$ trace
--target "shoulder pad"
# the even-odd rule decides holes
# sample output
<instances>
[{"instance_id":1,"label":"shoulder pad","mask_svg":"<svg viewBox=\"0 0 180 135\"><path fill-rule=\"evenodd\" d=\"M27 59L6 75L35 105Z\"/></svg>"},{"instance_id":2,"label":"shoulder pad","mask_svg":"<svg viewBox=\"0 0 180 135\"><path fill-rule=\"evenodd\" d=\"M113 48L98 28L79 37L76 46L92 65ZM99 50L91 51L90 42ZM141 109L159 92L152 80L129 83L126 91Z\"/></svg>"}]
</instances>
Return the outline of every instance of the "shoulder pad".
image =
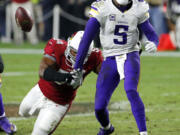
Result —
<instances>
[{"instance_id":1,"label":"shoulder pad","mask_svg":"<svg viewBox=\"0 0 180 135\"><path fill-rule=\"evenodd\" d=\"M56 44L61 45L67 44L66 43L66 41L61 39L56 39L54 38L52 39Z\"/></svg>"},{"instance_id":2,"label":"shoulder pad","mask_svg":"<svg viewBox=\"0 0 180 135\"><path fill-rule=\"evenodd\" d=\"M146 1L142 0L136 0L136 11L138 12L136 12L138 16L142 16L143 15L149 11L149 5Z\"/></svg>"},{"instance_id":3,"label":"shoulder pad","mask_svg":"<svg viewBox=\"0 0 180 135\"><path fill-rule=\"evenodd\" d=\"M105 6L106 0L97 0L97 1L92 3L91 6L90 14L91 12L93 15L93 11L95 14L98 14L103 11L103 10Z\"/></svg>"},{"instance_id":4,"label":"shoulder pad","mask_svg":"<svg viewBox=\"0 0 180 135\"><path fill-rule=\"evenodd\" d=\"M97 1L93 2L91 6L94 7L98 8L98 9L104 6L106 1L107 0L95 0Z\"/></svg>"}]
</instances>

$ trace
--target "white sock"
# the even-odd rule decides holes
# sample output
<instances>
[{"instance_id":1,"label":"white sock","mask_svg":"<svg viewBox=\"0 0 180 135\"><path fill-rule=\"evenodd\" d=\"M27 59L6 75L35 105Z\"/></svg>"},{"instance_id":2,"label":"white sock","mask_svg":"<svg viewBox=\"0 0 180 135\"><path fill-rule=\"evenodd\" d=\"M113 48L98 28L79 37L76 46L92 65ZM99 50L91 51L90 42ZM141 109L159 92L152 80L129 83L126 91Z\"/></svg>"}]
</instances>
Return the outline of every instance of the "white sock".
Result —
<instances>
[{"instance_id":1,"label":"white sock","mask_svg":"<svg viewBox=\"0 0 180 135\"><path fill-rule=\"evenodd\" d=\"M5 117L5 113L4 111L3 115L0 116L0 118Z\"/></svg>"},{"instance_id":2,"label":"white sock","mask_svg":"<svg viewBox=\"0 0 180 135\"><path fill-rule=\"evenodd\" d=\"M140 135L148 135L147 131L142 131L144 132L140 132Z\"/></svg>"},{"instance_id":3,"label":"white sock","mask_svg":"<svg viewBox=\"0 0 180 135\"><path fill-rule=\"evenodd\" d=\"M111 126L110 122L108 125L109 126L103 127L102 126L103 129L108 130Z\"/></svg>"}]
</instances>

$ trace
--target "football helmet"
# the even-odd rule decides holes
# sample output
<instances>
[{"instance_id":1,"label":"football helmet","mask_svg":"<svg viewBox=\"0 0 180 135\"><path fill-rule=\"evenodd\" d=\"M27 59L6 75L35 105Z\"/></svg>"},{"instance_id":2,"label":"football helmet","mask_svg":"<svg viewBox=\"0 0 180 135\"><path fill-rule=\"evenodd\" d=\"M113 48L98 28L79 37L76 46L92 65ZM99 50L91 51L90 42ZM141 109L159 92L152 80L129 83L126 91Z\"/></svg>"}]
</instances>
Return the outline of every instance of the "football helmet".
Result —
<instances>
[{"instance_id":1,"label":"football helmet","mask_svg":"<svg viewBox=\"0 0 180 135\"><path fill-rule=\"evenodd\" d=\"M119 4L123 6L124 6L130 3L132 0L116 0L118 4Z\"/></svg>"},{"instance_id":2,"label":"football helmet","mask_svg":"<svg viewBox=\"0 0 180 135\"><path fill-rule=\"evenodd\" d=\"M67 64L68 64L68 65L73 67L76 61L76 56L79 46L79 45L84 33L84 31L79 31L77 32L70 37L69 36L67 43L68 41L67 47L65 53L66 60L68 61ZM87 62L88 58L90 55L92 51L94 44L94 42L92 41L89 48L87 55L84 61L84 64ZM72 64L71 66L68 62L70 62Z\"/></svg>"}]
</instances>

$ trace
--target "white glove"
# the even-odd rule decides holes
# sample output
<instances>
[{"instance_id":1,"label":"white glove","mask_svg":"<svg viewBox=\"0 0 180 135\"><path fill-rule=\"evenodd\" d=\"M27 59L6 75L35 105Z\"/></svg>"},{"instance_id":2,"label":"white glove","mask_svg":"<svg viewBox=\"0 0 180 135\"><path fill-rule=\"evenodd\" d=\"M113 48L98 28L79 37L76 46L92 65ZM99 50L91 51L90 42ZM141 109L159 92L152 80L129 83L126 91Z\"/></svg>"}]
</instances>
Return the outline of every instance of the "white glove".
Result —
<instances>
[{"instance_id":1,"label":"white glove","mask_svg":"<svg viewBox=\"0 0 180 135\"><path fill-rule=\"evenodd\" d=\"M72 81L67 84L71 86L74 88L72 89L75 89L81 85L82 85L83 78L83 74L81 70L79 69L75 70L75 69L71 72L69 73L71 74L73 79L71 80Z\"/></svg>"},{"instance_id":2,"label":"white glove","mask_svg":"<svg viewBox=\"0 0 180 135\"><path fill-rule=\"evenodd\" d=\"M145 46L145 51L147 51L149 53L155 53L157 51L157 47L156 46L153 42L150 41L146 41Z\"/></svg>"}]
</instances>

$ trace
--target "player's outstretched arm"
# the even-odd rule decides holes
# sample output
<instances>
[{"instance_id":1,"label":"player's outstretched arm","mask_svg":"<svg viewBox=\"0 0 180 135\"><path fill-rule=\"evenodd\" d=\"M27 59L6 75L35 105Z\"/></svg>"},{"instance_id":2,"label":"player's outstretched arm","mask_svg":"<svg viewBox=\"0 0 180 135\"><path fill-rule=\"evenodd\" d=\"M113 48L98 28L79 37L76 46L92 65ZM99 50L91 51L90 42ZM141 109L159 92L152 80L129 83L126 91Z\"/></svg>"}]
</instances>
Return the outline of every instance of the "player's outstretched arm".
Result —
<instances>
[{"instance_id":1,"label":"player's outstretched arm","mask_svg":"<svg viewBox=\"0 0 180 135\"><path fill-rule=\"evenodd\" d=\"M79 68L82 69L84 60L87 54L90 44L98 31L99 31L100 25L97 19L92 17L92 18L89 19L86 25L85 31L80 43L78 51L76 58L76 62L74 68L77 69Z\"/></svg>"},{"instance_id":2,"label":"player's outstretched arm","mask_svg":"<svg viewBox=\"0 0 180 135\"><path fill-rule=\"evenodd\" d=\"M39 72L39 76L45 80L48 81L55 81L60 83L65 82L71 81L71 77L72 78L70 74L68 73L63 73L57 72L55 68L56 66L56 62L47 57L43 57L40 64Z\"/></svg>"}]
</instances>

